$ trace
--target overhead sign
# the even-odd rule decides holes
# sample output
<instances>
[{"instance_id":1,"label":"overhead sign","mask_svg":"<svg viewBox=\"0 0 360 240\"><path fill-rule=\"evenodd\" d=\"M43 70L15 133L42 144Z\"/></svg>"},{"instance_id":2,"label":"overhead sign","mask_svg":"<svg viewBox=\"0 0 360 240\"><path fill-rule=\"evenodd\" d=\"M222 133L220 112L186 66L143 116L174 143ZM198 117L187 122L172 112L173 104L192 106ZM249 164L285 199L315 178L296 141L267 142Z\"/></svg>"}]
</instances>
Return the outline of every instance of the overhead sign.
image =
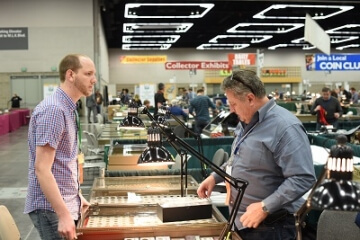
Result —
<instances>
[{"instance_id":1,"label":"overhead sign","mask_svg":"<svg viewBox=\"0 0 360 240\"><path fill-rule=\"evenodd\" d=\"M305 23L304 40L310 43L326 54L330 54L330 38L328 34L318 25L316 21L314 21L310 15L306 13Z\"/></svg>"},{"instance_id":2,"label":"overhead sign","mask_svg":"<svg viewBox=\"0 0 360 240\"><path fill-rule=\"evenodd\" d=\"M200 70L216 70L227 69L229 68L228 63L229 62L223 61L177 61L173 62L166 62L165 65L165 69L168 70L191 70L195 69Z\"/></svg>"},{"instance_id":3,"label":"overhead sign","mask_svg":"<svg viewBox=\"0 0 360 240\"><path fill-rule=\"evenodd\" d=\"M359 71L360 69L360 55L354 54L333 54L329 55L323 54L307 54L306 56L305 54L306 65L306 69L312 71L310 70L321 71Z\"/></svg>"},{"instance_id":4,"label":"overhead sign","mask_svg":"<svg viewBox=\"0 0 360 240\"><path fill-rule=\"evenodd\" d=\"M159 63L163 63L167 61L167 56L165 55L146 56L127 55L123 56L120 56L120 63L125 64L142 64Z\"/></svg>"},{"instance_id":5,"label":"overhead sign","mask_svg":"<svg viewBox=\"0 0 360 240\"><path fill-rule=\"evenodd\" d=\"M28 28L0 28L0 50L27 50L28 48Z\"/></svg>"},{"instance_id":6,"label":"overhead sign","mask_svg":"<svg viewBox=\"0 0 360 240\"><path fill-rule=\"evenodd\" d=\"M228 63L230 68L232 68L234 66L246 66L255 65L256 63L256 54L254 53L241 53L233 54L235 53L232 53L228 54Z\"/></svg>"}]
</instances>

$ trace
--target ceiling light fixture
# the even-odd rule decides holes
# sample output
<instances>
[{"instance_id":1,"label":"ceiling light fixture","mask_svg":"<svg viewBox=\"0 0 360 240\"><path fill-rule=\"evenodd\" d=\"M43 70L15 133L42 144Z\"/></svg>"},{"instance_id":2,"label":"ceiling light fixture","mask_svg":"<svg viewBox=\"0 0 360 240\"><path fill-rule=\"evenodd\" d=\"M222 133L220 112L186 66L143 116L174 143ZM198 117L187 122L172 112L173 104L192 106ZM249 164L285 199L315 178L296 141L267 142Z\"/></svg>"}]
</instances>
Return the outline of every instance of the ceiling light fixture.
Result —
<instances>
[{"instance_id":1,"label":"ceiling light fixture","mask_svg":"<svg viewBox=\"0 0 360 240\"><path fill-rule=\"evenodd\" d=\"M214 44L210 43L208 44L202 44L195 49L200 50L238 50L246 48L250 46L250 44Z\"/></svg>"},{"instance_id":2,"label":"ceiling light fixture","mask_svg":"<svg viewBox=\"0 0 360 240\"><path fill-rule=\"evenodd\" d=\"M359 37L357 36L330 36L331 42L333 44L337 44L354 40L359 39ZM304 37L296 39L295 39L290 42L294 43L307 43L304 39Z\"/></svg>"},{"instance_id":3,"label":"ceiling light fixture","mask_svg":"<svg viewBox=\"0 0 360 240\"><path fill-rule=\"evenodd\" d=\"M252 43L258 43L263 42L267 40L272 38L274 36L270 35L219 35L215 37L212 39L208 41L211 43L218 43L218 42L228 38L239 38L240 41L243 37L244 38L247 40L250 38L251 38L250 41ZM238 40L235 41L239 42Z\"/></svg>"},{"instance_id":4,"label":"ceiling light fixture","mask_svg":"<svg viewBox=\"0 0 360 240\"><path fill-rule=\"evenodd\" d=\"M315 20L326 19L342 13L350 10L354 8L354 6L329 5L308 5L286 4L274 4L262 11L254 15L253 18L260 19L305 19L305 16L307 12L306 9L312 10L316 8L322 9L326 9L326 11L329 11L329 9L334 9L334 11L326 15L317 14L311 17ZM298 11L290 10L284 10L288 8L292 8L305 9L302 15L300 12L298 16L281 16L281 14L285 11L289 13L295 12L299 12ZM271 11L273 15L268 15L267 17L266 13L270 12ZM279 15L274 14L279 11Z\"/></svg>"},{"instance_id":5,"label":"ceiling light fixture","mask_svg":"<svg viewBox=\"0 0 360 240\"><path fill-rule=\"evenodd\" d=\"M347 24L336 28L335 28L327 30L326 33L331 34L359 34L360 32L360 31L339 31L343 29L360 28L360 24Z\"/></svg>"},{"instance_id":6,"label":"ceiling light fixture","mask_svg":"<svg viewBox=\"0 0 360 240\"><path fill-rule=\"evenodd\" d=\"M126 33L184 33L188 31L193 25L193 23L124 23L123 26L123 32Z\"/></svg>"},{"instance_id":7,"label":"ceiling light fixture","mask_svg":"<svg viewBox=\"0 0 360 240\"><path fill-rule=\"evenodd\" d=\"M343 50L347 48L359 48L360 46L360 44L349 44L351 45L339 46L341 47L336 47L337 50Z\"/></svg>"},{"instance_id":8,"label":"ceiling light fixture","mask_svg":"<svg viewBox=\"0 0 360 240\"><path fill-rule=\"evenodd\" d=\"M133 36L123 36L122 38L122 42L125 43L175 43L180 37L180 35L137 35Z\"/></svg>"},{"instance_id":9,"label":"ceiling light fixture","mask_svg":"<svg viewBox=\"0 0 360 240\"><path fill-rule=\"evenodd\" d=\"M173 44L167 44L163 43L165 44L122 44L122 50L168 50L171 46Z\"/></svg>"},{"instance_id":10,"label":"ceiling light fixture","mask_svg":"<svg viewBox=\"0 0 360 240\"><path fill-rule=\"evenodd\" d=\"M227 32L232 33L275 33L279 34L283 33L287 33L302 27L305 25L302 23L240 23L227 30Z\"/></svg>"},{"instance_id":11,"label":"ceiling light fixture","mask_svg":"<svg viewBox=\"0 0 360 240\"><path fill-rule=\"evenodd\" d=\"M291 43L287 44L286 43L282 44L279 44L268 47L269 50L276 50L278 48L295 47L300 47L304 50L308 50L315 49L316 47L312 45L306 44Z\"/></svg>"},{"instance_id":12,"label":"ceiling light fixture","mask_svg":"<svg viewBox=\"0 0 360 240\"><path fill-rule=\"evenodd\" d=\"M125 5L125 18L201 18L209 12L215 5L211 3L204 4L200 3L191 3L193 4L181 3L172 4L168 3L152 3L140 4L130 3ZM174 15L176 14L170 15L164 15L164 12L172 13L176 12L177 6L180 10L179 11L180 15ZM162 7L161 12L159 12L159 15L156 15L156 12L154 12L154 7ZM154 15L141 15L141 13L149 13L150 11ZM181 15L187 10L188 10L189 15ZM137 13L133 12L138 9ZM151 10L146 10L147 7Z\"/></svg>"}]
</instances>

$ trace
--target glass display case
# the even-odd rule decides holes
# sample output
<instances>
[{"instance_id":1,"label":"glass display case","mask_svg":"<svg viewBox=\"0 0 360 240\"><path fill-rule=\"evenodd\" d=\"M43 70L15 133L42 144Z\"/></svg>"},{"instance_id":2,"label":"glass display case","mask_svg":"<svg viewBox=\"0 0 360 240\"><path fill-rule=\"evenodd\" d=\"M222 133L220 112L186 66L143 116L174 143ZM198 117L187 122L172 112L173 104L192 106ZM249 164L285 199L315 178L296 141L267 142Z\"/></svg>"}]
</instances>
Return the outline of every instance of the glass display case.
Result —
<instances>
[{"instance_id":1,"label":"glass display case","mask_svg":"<svg viewBox=\"0 0 360 240\"><path fill-rule=\"evenodd\" d=\"M202 133L210 137L212 133L222 132L225 136L233 136L233 133L239 121L238 116L234 113L230 112L222 111L214 118L211 121L203 130Z\"/></svg>"}]
</instances>

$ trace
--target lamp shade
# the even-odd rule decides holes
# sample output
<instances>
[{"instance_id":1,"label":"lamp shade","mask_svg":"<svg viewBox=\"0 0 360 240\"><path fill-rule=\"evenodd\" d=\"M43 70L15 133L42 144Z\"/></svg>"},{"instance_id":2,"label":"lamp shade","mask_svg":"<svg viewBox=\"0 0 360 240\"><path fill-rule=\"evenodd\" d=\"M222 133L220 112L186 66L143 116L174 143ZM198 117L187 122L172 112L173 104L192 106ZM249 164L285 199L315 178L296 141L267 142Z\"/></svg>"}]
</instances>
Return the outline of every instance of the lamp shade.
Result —
<instances>
[{"instance_id":1,"label":"lamp shade","mask_svg":"<svg viewBox=\"0 0 360 240\"><path fill-rule=\"evenodd\" d=\"M117 130L123 129L134 130L136 129L141 130L145 129L145 125L141 119L137 116L133 115L129 115L125 117L122 122L118 125Z\"/></svg>"},{"instance_id":2,"label":"lamp shade","mask_svg":"<svg viewBox=\"0 0 360 240\"><path fill-rule=\"evenodd\" d=\"M346 211L360 211L360 191L359 186L355 183L349 180L345 180L336 181L332 179L325 179L323 183L315 190L311 202L311 206L315 209L324 209Z\"/></svg>"},{"instance_id":3,"label":"lamp shade","mask_svg":"<svg viewBox=\"0 0 360 240\"><path fill-rule=\"evenodd\" d=\"M337 139L337 144L330 149L330 154L325 168L326 170L326 179L315 189L311 199L311 206L316 209L323 209L347 211L360 211L360 187L358 183L352 181L352 176L354 167L353 152L352 148L346 145L347 138L341 134Z\"/></svg>"},{"instance_id":4,"label":"lamp shade","mask_svg":"<svg viewBox=\"0 0 360 240\"><path fill-rule=\"evenodd\" d=\"M138 164L145 164L149 165L150 164L154 165L175 164L175 160L171 154L167 149L162 146L150 146L152 147L147 147L140 156L138 160Z\"/></svg>"}]
</instances>

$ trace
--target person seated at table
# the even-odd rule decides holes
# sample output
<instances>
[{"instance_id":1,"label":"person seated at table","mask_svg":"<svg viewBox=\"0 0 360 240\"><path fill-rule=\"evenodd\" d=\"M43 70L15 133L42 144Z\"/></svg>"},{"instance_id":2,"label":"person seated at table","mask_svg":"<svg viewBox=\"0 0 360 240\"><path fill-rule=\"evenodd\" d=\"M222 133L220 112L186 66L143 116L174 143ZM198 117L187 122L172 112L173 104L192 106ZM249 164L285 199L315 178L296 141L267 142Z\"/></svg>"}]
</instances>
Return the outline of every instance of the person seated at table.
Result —
<instances>
[{"instance_id":1,"label":"person seated at table","mask_svg":"<svg viewBox=\"0 0 360 240\"><path fill-rule=\"evenodd\" d=\"M136 106L141 107L142 106L142 102L139 95L137 94L135 94L134 97L134 102L138 105Z\"/></svg>"},{"instance_id":2,"label":"person seated at table","mask_svg":"<svg viewBox=\"0 0 360 240\"><path fill-rule=\"evenodd\" d=\"M222 101L223 100L217 99L215 103L217 111L220 112L225 110L225 108Z\"/></svg>"},{"instance_id":3,"label":"person seated at table","mask_svg":"<svg viewBox=\"0 0 360 240\"><path fill-rule=\"evenodd\" d=\"M184 112L184 111L179 105L179 103L177 99L173 99L171 102L170 112L171 114L176 116L177 117L181 116L186 123L188 119L188 114Z\"/></svg>"},{"instance_id":4,"label":"person seated at table","mask_svg":"<svg viewBox=\"0 0 360 240\"><path fill-rule=\"evenodd\" d=\"M322 96L316 99L310 111L312 115L318 114L317 115L317 121L316 130L320 130L321 126L324 125L332 125L336 130L338 127L338 118L342 116L343 111L341 106L339 100L334 97L331 96L331 92L329 88L325 87L322 90Z\"/></svg>"},{"instance_id":5,"label":"person seated at table","mask_svg":"<svg viewBox=\"0 0 360 240\"><path fill-rule=\"evenodd\" d=\"M12 100L10 100L12 104L11 107L14 108L20 108L20 101L22 101L22 98L20 97L15 93L11 99Z\"/></svg>"}]
</instances>

